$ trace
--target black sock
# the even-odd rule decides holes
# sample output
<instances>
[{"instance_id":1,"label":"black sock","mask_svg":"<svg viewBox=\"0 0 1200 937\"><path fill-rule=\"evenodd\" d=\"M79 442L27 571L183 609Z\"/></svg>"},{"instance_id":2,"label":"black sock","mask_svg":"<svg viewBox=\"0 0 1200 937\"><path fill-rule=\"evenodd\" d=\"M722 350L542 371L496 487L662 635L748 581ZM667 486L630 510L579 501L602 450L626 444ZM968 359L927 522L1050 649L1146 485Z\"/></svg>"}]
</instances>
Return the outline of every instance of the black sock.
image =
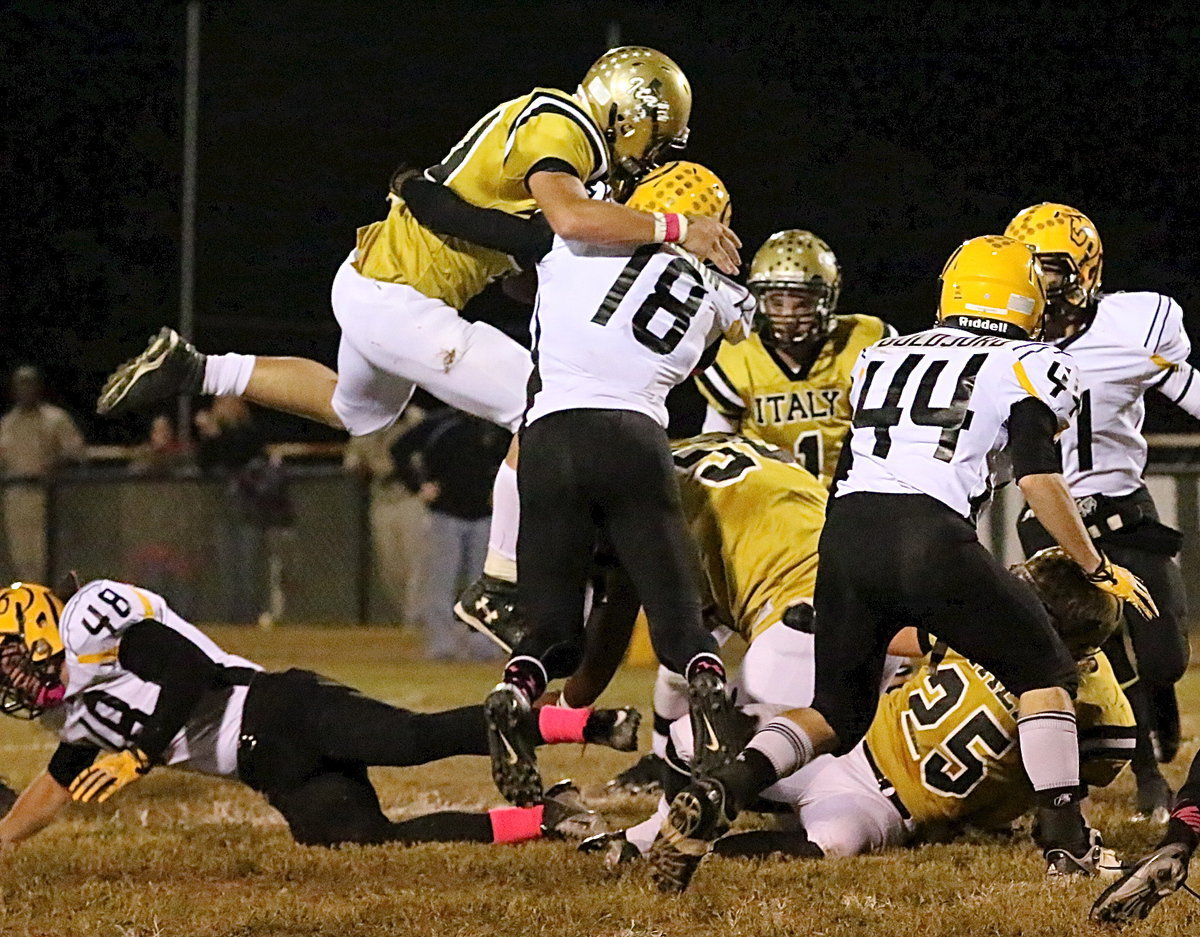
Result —
<instances>
[{"instance_id":1,"label":"black sock","mask_svg":"<svg viewBox=\"0 0 1200 937\"><path fill-rule=\"evenodd\" d=\"M1056 848L1066 849L1074 855L1080 855L1087 846L1088 842L1086 827L1079 808L1080 792L1078 787L1064 787L1035 792L1035 796L1038 807L1038 821L1037 840L1043 849Z\"/></svg>"},{"instance_id":2,"label":"black sock","mask_svg":"<svg viewBox=\"0 0 1200 937\"><path fill-rule=\"evenodd\" d=\"M764 753L756 749L747 748L730 764L714 772L714 777L722 782L733 807L739 811L747 804L753 801L761 791L775 783L778 779L774 767Z\"/></svg>"},{"instance_id":3,"label":"black sock","mask_svg":"<svg viewBox=\"0 0 1200 937\"><path fill-rule=\"evenodd\" d=\"M797 858L823 858L824 854L820 847L810 841L803 831L758 830L722 837L715 842L712 850L714 854L730 857L761 857L773 854L780 854Z\"/></svg>"},{"instance_id":4,"label":"black sock","mask_svg":"<svg viewBox=\"0 0 1200 937\"><path fill-rule=\"evenodd\" d=\"M538 699L545 691L548 679L544 666L535 658L527 656L519 656L510 660L506 666L503 677L503 682L513 686L522 691L530 703Z\"/></svg>"},{"instance_id":5,"label":"black sock","mask_svg":"<svg viewBox=\"0 0 1200 937\"><path fill-rule=\"evenodd\" d=\"M431 814L404 821L394 822L389 825L387 840L394 842L416 843L431 842L476 842L491 843L493 839L493 830L490 816L486 813L474 813L449 811Z\"/></svg>"}]
</instances>

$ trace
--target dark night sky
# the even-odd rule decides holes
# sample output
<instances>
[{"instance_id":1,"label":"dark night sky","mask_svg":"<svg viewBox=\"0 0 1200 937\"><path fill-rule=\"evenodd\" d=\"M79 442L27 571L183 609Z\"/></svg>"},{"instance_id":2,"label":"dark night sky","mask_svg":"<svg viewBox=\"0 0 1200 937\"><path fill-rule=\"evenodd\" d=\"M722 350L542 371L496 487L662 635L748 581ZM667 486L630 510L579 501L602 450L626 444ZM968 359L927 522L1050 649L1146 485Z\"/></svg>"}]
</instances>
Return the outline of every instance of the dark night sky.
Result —
<instances>
[{"instance_id":1,"label":"dark night sky","mask_svg":"<svg viewBox=\"0 0 1200 937\"><path fill-rule=\"evenodd\" d=\"M337 341L327 298L333 271L353 244L353 229L382 215L385 180L398 162L432 163L487 109L538 84L571 89L605 45L606 24L620 22L622 42L654 45L673 56L688 73L695 94L690 155L722 175L734 198L734 225L751 251L772 229L810 227L831 242L846 272L842 309L882 315L904 331L924 326L932 315L940 266L959 240L1001 230L1012 213L1033 201L1062 200L1089 212L1105 239L1107 288L1157 289L1179 298L1200 337L1198 123L1200 17L1186 4L1099 3L872 5L790 3L343 3L206 2L202 37L197 338L203 349L306 354L332 363ZM4 218L0 257L1 370L26 360L42 364L58 397L79 413L87 410L104 373L177 313L183 33L183 5L19 2L0 11ZM127 439L138 427L91 422L89 433L96 440ZM322 432L282 418L276 432L313 437ZM479 314L512 313L502 302L483 300ZM1158 411L1155 426L1194 427Z\"/></svg>"}]
</instances>

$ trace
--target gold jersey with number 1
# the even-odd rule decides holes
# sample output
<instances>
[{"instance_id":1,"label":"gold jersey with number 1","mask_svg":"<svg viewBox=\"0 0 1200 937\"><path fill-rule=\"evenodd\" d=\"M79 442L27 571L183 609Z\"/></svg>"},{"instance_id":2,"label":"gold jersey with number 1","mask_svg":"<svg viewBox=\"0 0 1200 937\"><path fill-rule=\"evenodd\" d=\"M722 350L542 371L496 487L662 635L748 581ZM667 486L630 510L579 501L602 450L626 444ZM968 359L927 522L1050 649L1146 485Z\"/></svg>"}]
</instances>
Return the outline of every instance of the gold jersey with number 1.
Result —
<instances>
[{"instance_id":1,"label":"gold jersey with number 1","mask_svg":"<svg viewBox=\"0 0 1200 937\"><path fill-rule=\"evenodd\" d=\"M553 89L537 88L527 95L503 103L482 117L440 163L425 171L426 178L446 185L472 205L527 216L538 207L527 186L528 175L539 169L573 172L587 185L604 178L608 172L608 149L599 129L583 105L572 95ZM364 276L381 281L406 284L459 310L493 279L516 270L513 260L502 253L461 240L434 234L415 220L402 199L393 196L388 217L358 230L356 269Z\"/></svg>"},{"instance_id":2,"label":"gold jersey with number 1","mask_svg":"<svg viewBox=\"0 0 1200 937\"><path fill-rule=\"evenodd\" d=\"M859 315L835 315L830 333L808 369L796 369L757 335L738 345L723 344L711 366L697 376L697 385L711 408L737 424L739 433L787 450L827 487L831 483L842 443L853 414L848 395L854 363L863 349L895 332L879 318Z\"/></svg>"},{"instance_id":3,"label":"gold jersey with number 1","mask_svg":"<svg viewBox=\"0 0 1200 937\"><path fill-rule=\"evenodd\" d=\"M817 550L828 495L818 481L780 450L730 434L709 434L675 442L672 447L685 518L700 552L708 601L712 604L717 621L749 642L779 620L788 607L803 602L811 604L817 571Z\"/></svg>"}]
</instances>

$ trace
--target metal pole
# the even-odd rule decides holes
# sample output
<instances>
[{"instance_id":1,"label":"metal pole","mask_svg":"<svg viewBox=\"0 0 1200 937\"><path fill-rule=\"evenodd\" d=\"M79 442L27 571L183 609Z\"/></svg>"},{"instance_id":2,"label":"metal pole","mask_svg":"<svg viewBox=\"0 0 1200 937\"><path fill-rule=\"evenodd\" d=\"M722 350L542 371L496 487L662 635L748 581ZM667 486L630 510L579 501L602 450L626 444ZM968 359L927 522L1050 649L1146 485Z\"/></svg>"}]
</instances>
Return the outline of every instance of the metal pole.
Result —
<instances>
[{"instance_id":1,"label":"metal pole","mask_svg":"<svg viewBox=\"0 0 1200 937\"><path fill-rule=\"evenodd\" d=\"M186 45L181 216L179 333L189 340L194 337L195 229L197 178L198 103L200 55L200 32L202 4L199 0L189 0L186 12ZM181 396L178 402L178 433L183 440L191 439L191 397Z\"/></svg>"}]
</instances>

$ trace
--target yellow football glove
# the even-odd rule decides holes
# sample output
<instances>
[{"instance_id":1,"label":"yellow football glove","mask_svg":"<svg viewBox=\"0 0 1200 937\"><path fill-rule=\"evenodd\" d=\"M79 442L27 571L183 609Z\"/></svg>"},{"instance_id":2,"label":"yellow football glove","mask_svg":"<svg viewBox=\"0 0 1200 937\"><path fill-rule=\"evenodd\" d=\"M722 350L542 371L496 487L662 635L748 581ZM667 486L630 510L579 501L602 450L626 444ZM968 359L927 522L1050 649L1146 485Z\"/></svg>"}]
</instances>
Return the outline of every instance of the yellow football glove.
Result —
<instances>
[{"instance_id":1,"label":"yellow football glove","mask_svg":"<svg viewBox=\"0 0 1200 937\"><path fill-rule=\"evenodd\" d=\"M1101 554L1101 564L1096 571L1086 575L1087 580L1101 590L1130 604L1146 619L1155 619L1159 613L1148 589L1140 579L1126 568L1111 563L1105 555Z\"/></svg>"},{"instance_id":2,"label":"yellow football glove","mask_svg":"<svg viewBox=\"0 0 1200 937\"><path fill-rule=\"evenodd\" d=\"M148 772L151 767L150 758L137 748L104 755L77 776L68 787L74 801L103 803L114 793Z\"/></svg>"}]
</instances>

